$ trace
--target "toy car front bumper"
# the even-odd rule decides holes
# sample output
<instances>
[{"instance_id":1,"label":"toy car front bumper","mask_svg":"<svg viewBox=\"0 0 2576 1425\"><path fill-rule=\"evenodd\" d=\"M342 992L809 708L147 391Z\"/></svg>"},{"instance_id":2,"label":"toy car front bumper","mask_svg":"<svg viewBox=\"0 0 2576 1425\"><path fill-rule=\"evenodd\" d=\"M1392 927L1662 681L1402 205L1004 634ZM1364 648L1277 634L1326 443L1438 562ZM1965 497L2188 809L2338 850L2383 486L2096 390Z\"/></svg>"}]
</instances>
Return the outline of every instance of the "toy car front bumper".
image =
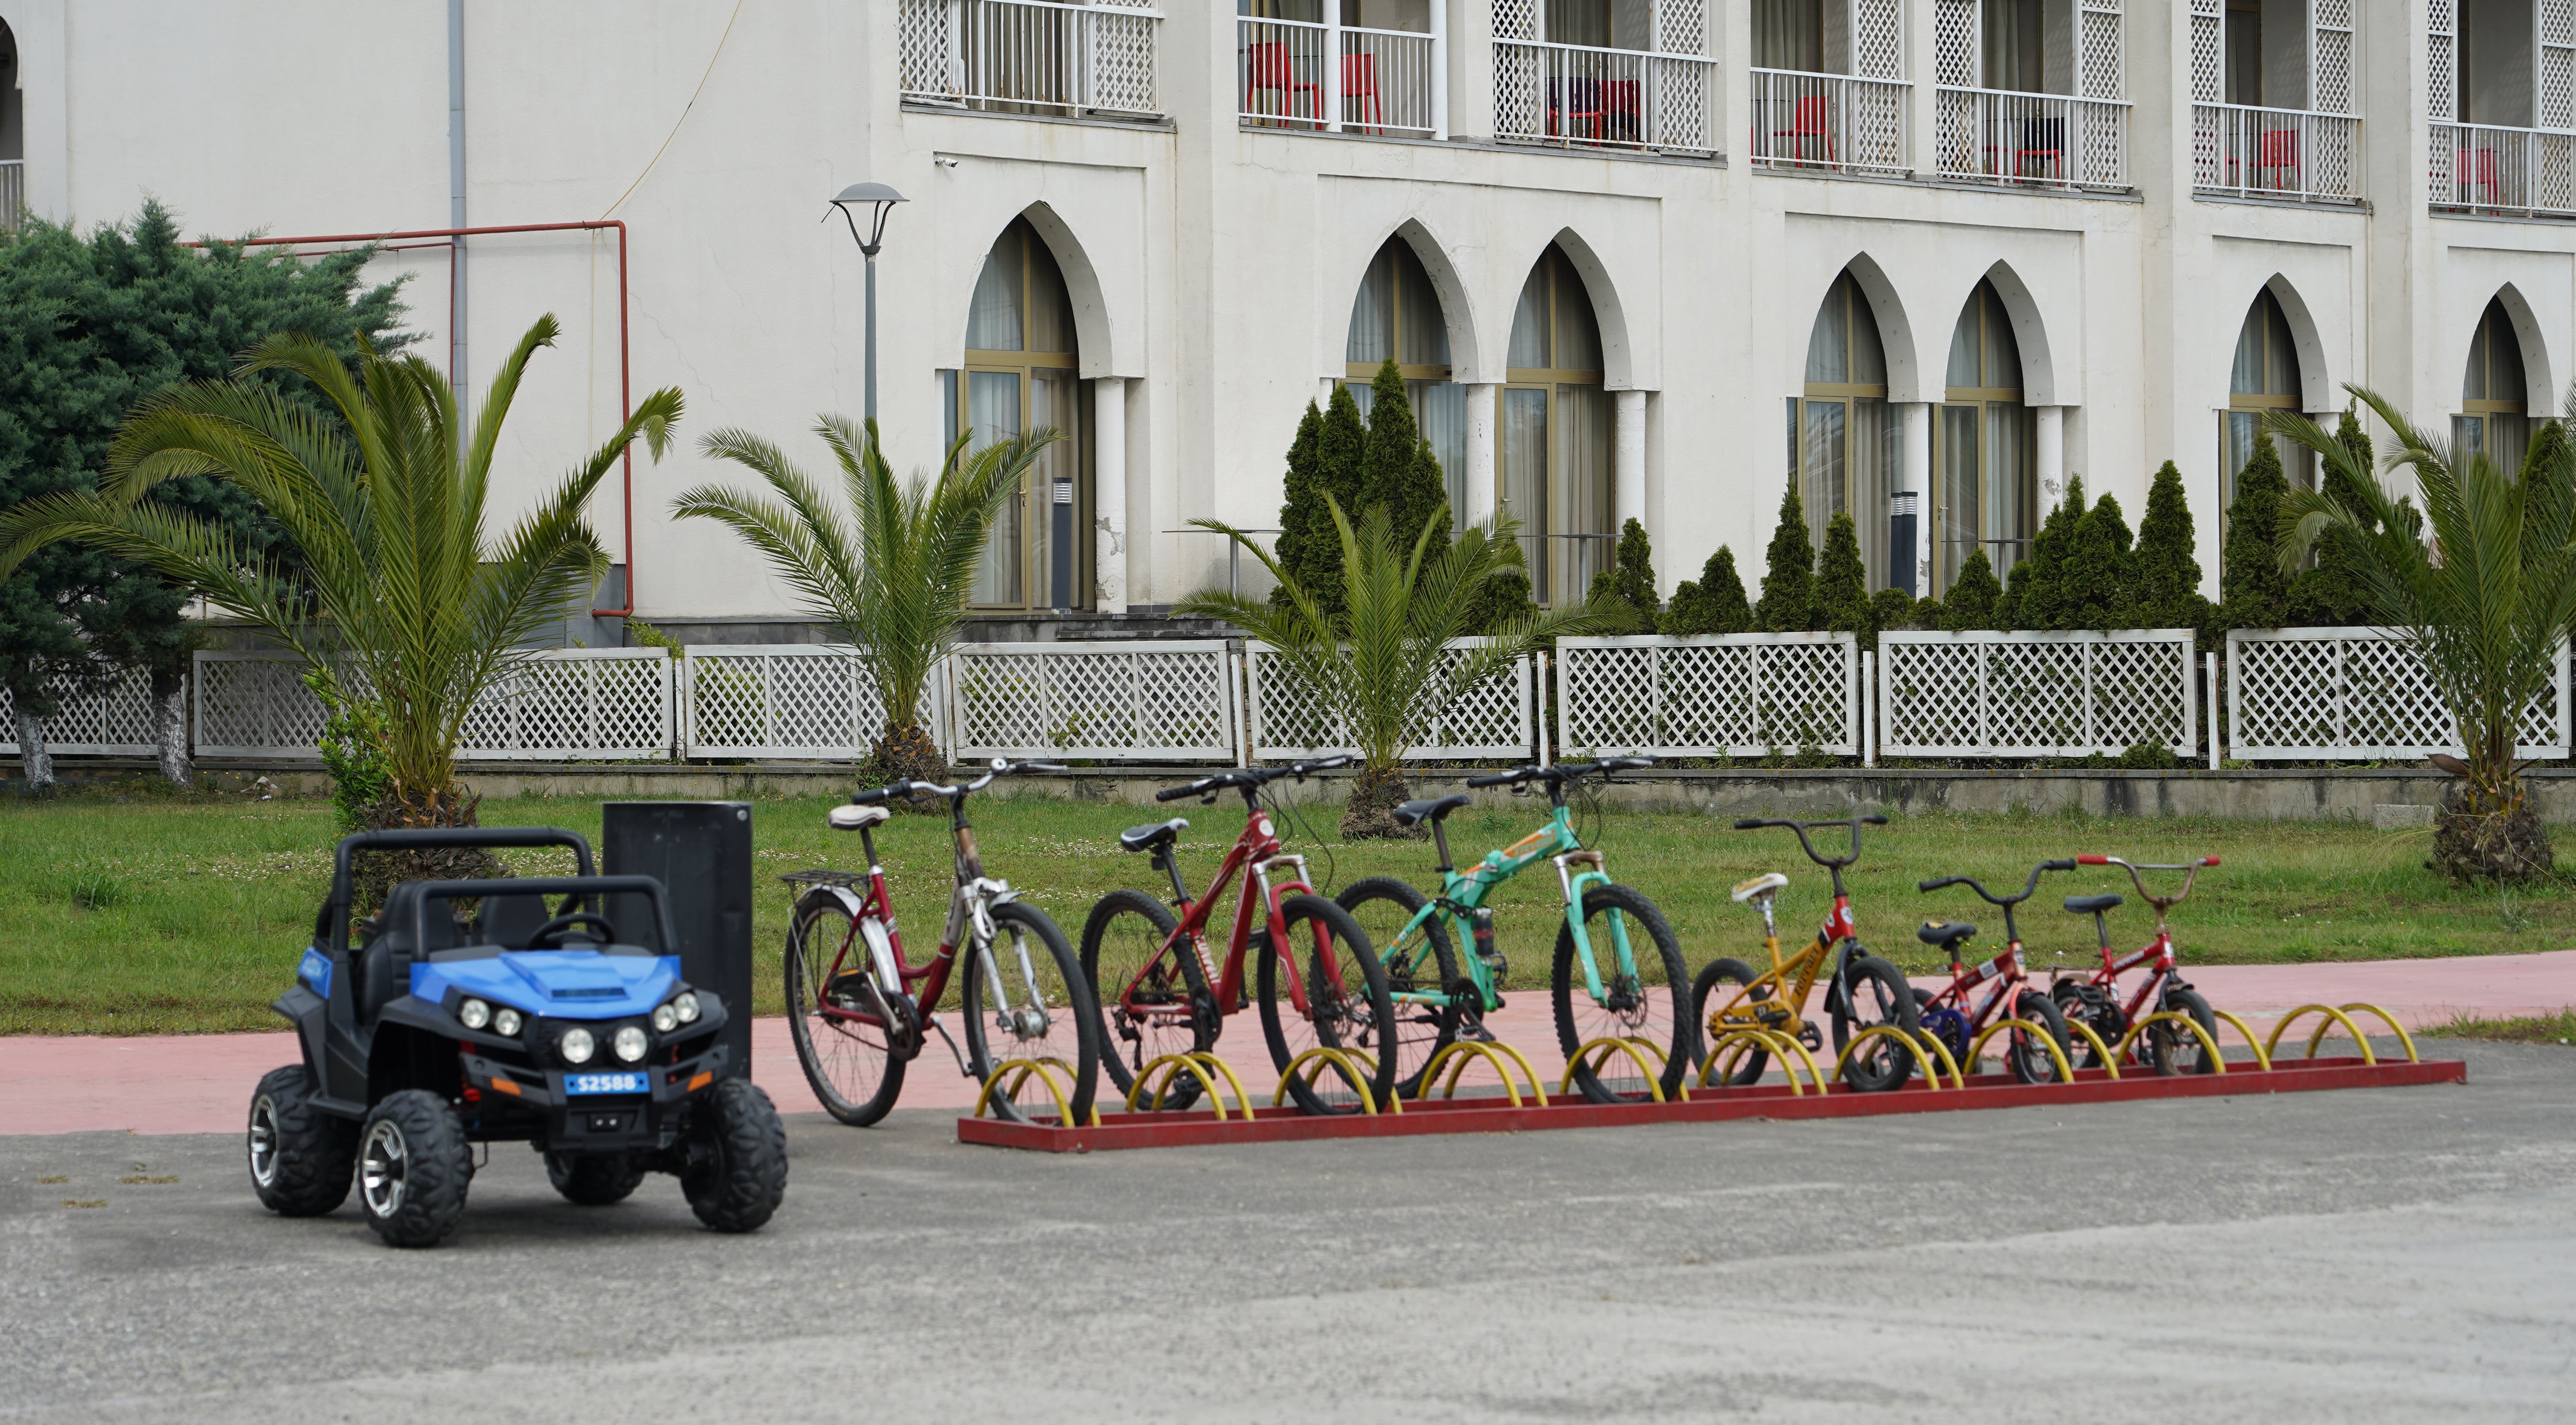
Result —
<instances>
[{"instance_id":1,"label":"toy car front bumper","mask_svg":"<svg viewBox=\"0 0 2576 1425\"><path fill-rule=\"evenodd\" d=\"M726 1047L717 1044L704 1053L679 1063L636 1066L649 1075L650 1093L630 1095L566 1094L563 1071L512 1067L467 1052L461 1059L465 1084L489 1108L507 1107L511 1118L527 1113L543 1119L545 1145L552 1150L575 1152L633 1151L668 1147L676 1136L680 1107L727 1074L728 1053Z\"/></svg>"}]
</instances>

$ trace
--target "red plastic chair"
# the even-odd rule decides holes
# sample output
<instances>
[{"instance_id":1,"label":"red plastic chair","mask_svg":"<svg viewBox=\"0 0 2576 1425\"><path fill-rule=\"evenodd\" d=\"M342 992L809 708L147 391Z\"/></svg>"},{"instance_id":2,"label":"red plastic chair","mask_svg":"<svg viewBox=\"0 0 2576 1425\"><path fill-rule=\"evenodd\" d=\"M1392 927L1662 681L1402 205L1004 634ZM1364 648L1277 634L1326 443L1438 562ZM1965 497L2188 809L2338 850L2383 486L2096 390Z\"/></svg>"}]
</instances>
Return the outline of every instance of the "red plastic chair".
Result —
<instances>
[{"instance_id":1,"label":"red plastic chair","mask_svg":"<svg viewBox=\"0 0 2576 1425\"><path fill-rule=\"evenodd\" d=\"M1267 92L1285 94L1286 101L1282 109L1265 117L1296 118L1296 95L1301 90L1315 96L1310 113L1315 122L1322 122L1323 89L1319 83L1301 82L1295 78L1293 57L1289 46L1282 42L1258 42L1248 46L1245 112L1258 115L1262 112L1253 108L1253 95Z\"/></svg>"},{"instance_id":2,"label":"red plastic chair","mask_svg":"<svg viewBox=\"0 0 2576 1425\"><path fill-rule=\"evenodd\" d=\"M2500 194L2494 149L2490 148L2457 149L2452 178L2455 189L2482 187L2486 189L2489 205L2498 205Z\"/></svg>"},{"instance_id":3,"label":"red plastic chair","mask_svg":"<svg viewBox=\"0 0 2576 1425\"><path fill-rule=\"evenodd\" d=\"M1838 162L1829 121L1829 105L1827 96L1799 97L1794 101L1790 128L1774 129L1771 134L1776 157L1778 140L1785 138L1790 141L1790 155L1802 162L1807 158L1802 141L1821 137L1825 147L1825 162Z\"/></svg>"},{"instance_id":4,"label":"red plastic chair","mask_svg":"<svg viewBox=\"0 0 2576 1425\"><path fill-rule=\"evenodd\" d=\"M1603 137L1626 142L1639 142L1642 138L1641 82L1634 80L1602 81L1600 106L1603 111Z\"/></svg>"},{"instance_id":5,"label":"red plastic chair","mask_svg":"<svg viewBox=\"0 0 2576 1425\"><path fill-rule=\"evenodd\" d=\"M1373 132L1383 134L1384 108L1377 82L1373 54L1346 54L1343 58L1342 85L1343 117L1347 127L1356 118L1359 127L1374 126Z\"/></svg>"},{"instance_id":6,"label":"red plastic chair","mask_svg":"<svg viewBox=\"0 0 2576 1425\"><path fill-rule=\"evenodd\" d=\"M1574 137L1576 125L1589 121L1593 140L1601 139L1604 114L1602 103L1602 84L1596 80L1559 80L1550 83L1549 137Z\"/></svg>"},{"instance_id":7,"label":"red plastic chair","mask_svg":"<svg viewBox=\"0 0 2576 1425\"><path fill-rule=\"evenodd\" d=\"M2299 136L2297 129L2274 129L2261 132L2255 166L2258 186L2268 186L2274 189L2298 186L2296 174L2300 171ZM2286 171L2293 177L2287 186L2278 182L2263 185L2264 174Z\"/></svg>"}]
</instances>

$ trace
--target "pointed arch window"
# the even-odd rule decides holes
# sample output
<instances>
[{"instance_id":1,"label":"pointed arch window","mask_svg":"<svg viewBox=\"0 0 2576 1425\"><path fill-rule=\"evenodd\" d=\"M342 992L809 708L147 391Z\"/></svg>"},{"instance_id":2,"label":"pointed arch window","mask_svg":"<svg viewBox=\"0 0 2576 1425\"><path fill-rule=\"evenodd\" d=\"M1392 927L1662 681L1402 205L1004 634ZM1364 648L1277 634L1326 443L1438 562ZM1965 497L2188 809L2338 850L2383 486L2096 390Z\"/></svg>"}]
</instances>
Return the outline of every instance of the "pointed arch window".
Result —
<instances>
[{"instance_id":1,"label":"pointed arch window","mask_svg":"<svg viewBox=\"0 0 2576 1425\"><path fill-rule=\"evenodd\" d=\"M1530 271L1516 305L1498 424L1499 508L1518 519L1536 598L1548 606L1583 600L1594 575L1609 566L1614 541L1612 519L1613 402L1605 387L1598 317L1578 271L1560 248L1552 244Z\"/></svg>"},{"instance_id":2,"label":"pointed arch window","mask_svg":"<svg viewBox=\"0 0 2576 1425\"><path fill-rule=\"evenodd\" d=\"M1857 526L1871 590L1891 583L1885 535L1890 493L1896 487L1902 459L1902 422L1887 401L1886 361L1880 331L1866 295L1848 271L1837 277L1819 309L1808 343L1803 394L1788 401L1788 450L1813 542L1819 550L1833 514L1849 512Z\"/></svg>"},{"instance_id":3,"label":"pointed arch window","mask_svg":"<svg viewBox=\"0 0 2576 1425\"><path fill-rule=\"evenodd\" d=\"M2262 431L2262 421L2268 412L2301 410L2303 387L2300 362L2286 313L2268 287L2257 295L2240 329L2232 364L2229 408L2221 416L2221 511L2232 507L2236 481L2261 440L2271 440L2290 485L2311 490L2315 483L2315 453L2295 442L2273 439Z\"/></svg>"},{"instance_id":4,"label":"pointed arch window","mask_svg":"<svg viewBox=\"0 0 2576 1425\"><path fill-rule=\"evenodd\" d=\"M2531 432L2523 350L2510 316L2499 299L2490 299L2474 334L2464 381L2461 413L2453 418L2453 444L2458 451L2483 450L2507 471L2518 471Z\"/></svg>"},{"instance_id":5,"label":"pointed arch window","mask_svg":"<svg viewBox=\"0 0 2576 1425\"><path fill-rule=\"evenodd\" d=\"M963 370L941 373L951 440L959 430L970 432L974 449L1041 427L1053 427L1065 437L1042 452L998 516L969 601L976 607L995 610L1076 609L1093 603L1092 541L1081 536L1092 527L1094 498L1074 317L1061 271L1044 241L1025 219L1015 219L991 247L969 304Z\"/></svg>"},{"instance_id":6,"label":"pointed arch window","mask_svg":"<svg viewBox=\"0 0 2576 1425\"><path fill-rule=\"evenodd\" d=\"M1355 296L1347 335L1345 384L1365 416L1374 404L1373 382L1384 360L1392 354L1404 379L1418 425L1443 470L1454 529L1461 527L1466 507L1466 389L1452 381L1446 321L1440 298L1418 256L1403 238L1389 238L1371 260Z\"/></svg>"},{"instance_id":7,"label":"pointed arch window","mask_svg":"<svg viewBox=\"0 0 2576 1425\"><path fill-rule=\"evenodd\" d=\"M1983 547L2000 578L2024 552L2036 522L2036 416L2023 402L2021 362L2009 316L1991 282L1982 279L1964 306L1953 335L1935 445L1934 588L1944 595L1970 552Z\"/></svg>"}]
</instances>

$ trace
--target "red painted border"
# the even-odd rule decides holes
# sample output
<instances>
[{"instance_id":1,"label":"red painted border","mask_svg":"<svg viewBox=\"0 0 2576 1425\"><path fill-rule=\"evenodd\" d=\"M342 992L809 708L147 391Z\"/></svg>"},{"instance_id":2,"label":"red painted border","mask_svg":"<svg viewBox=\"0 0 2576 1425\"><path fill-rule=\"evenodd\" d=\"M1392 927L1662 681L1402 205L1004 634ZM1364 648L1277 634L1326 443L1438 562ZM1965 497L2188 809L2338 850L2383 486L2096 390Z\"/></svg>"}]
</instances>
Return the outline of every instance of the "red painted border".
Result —
<instances>
[{"instance_id":1,"label":"red painted border","mask_svg":"<svg viewBox=\"0 0 2576 1425\"><path fill-rule=\"evenodd\" d=\"M1663 1104L1594 1105L1574 1098L1514 1107L1501 1097L1407 1103L1401 1115L1309 1117L1292 1106L1256 1109L1252 1120L1217 1119L1205 1110L1106 1114L1099 1126L1070 1129L965 1117L957 1122L959 1142L1050 1152L1082 1152L1238 1143L1526 1131L1744 1119L1807 1119L2006 1108L2050 1104L2115 1102L2466 1082L2466 1065L2454 1060L2365 1064L2358 1057L2311 1060L2267 1071L2233 1067L2223 1074L2163 1078L2131 1076L2113 1082L2097 1070L2080 1072L2072 1085L2025 1085L2002 1073L1972 1077L1965 1089L1930 1090L1919 1084L1889 1093L1859 1093L1835 1083L1824 1093L1793 1094L1785 1085L1693 1091L1692 1101Z\"/></svg>"}]
</instances>

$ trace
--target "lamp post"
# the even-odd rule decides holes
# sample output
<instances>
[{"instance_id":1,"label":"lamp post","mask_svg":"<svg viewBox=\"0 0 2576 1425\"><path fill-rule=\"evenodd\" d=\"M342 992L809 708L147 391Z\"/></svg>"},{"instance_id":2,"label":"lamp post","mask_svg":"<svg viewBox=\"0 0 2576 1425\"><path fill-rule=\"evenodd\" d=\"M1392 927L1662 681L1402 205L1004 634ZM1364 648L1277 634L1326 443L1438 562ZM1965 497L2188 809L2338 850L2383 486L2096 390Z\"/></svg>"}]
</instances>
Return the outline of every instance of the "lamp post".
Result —
<instances>
[{"instance_id":1,"label":"lamp post","mask_svg":"<svg viewBox=\"0 0 2576 1425\"><path fill-rule=\"evenodd\" d=\"M907 200L887 184L863 182L848 186L831 200L831 206L841 212L866 261L866 286L864 416L872 426L877 416L876 258L880 250L887 217L893 205ZM866 234L862 237L853 209L864 206L872 213Z\"/></svg>"}]
</instances>

